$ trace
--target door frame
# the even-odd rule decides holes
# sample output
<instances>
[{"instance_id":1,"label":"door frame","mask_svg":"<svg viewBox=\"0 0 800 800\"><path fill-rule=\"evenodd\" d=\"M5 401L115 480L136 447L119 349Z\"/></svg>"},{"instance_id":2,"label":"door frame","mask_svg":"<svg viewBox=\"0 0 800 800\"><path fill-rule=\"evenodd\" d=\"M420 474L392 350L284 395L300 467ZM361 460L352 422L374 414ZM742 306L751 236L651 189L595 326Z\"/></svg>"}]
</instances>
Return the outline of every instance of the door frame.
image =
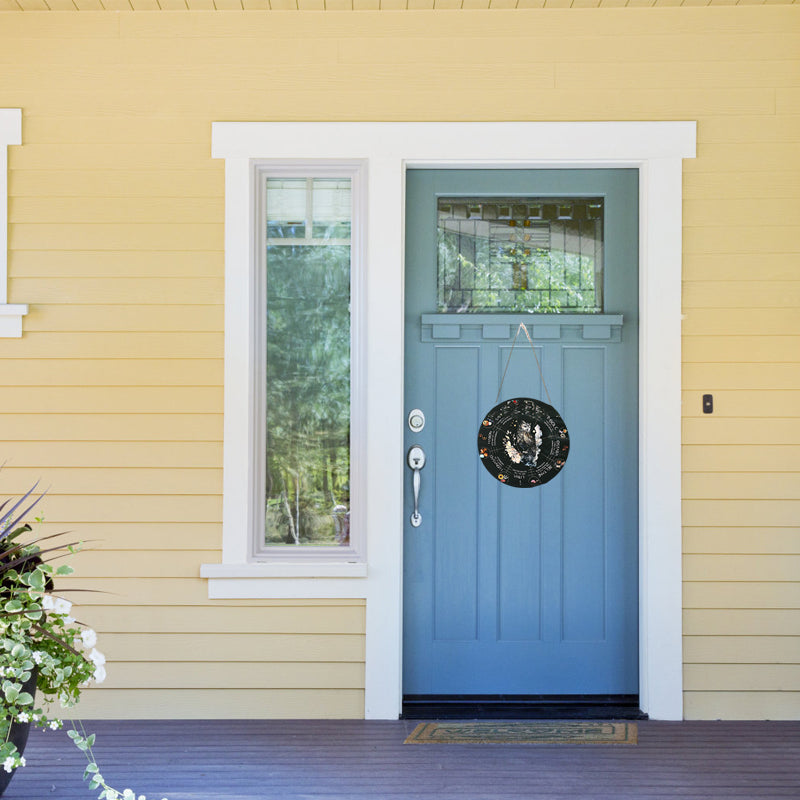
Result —
<instances>
[{"instance_id":1,"label":"door frame","mask_svg":"<svg viewBox=\"0 0 800 800\"><path fill-rule=\"evenodd\" d=\"M366 498L366 576L297 570L281 573L268 566L240 562L242 533L223 518L223 564L205 570L211 597L354 597L366 599L365 674L365 717L373 719L397 719L402 705L402 587L403 489L409 475L403 460L404 229L405 173L408 168L635 168L639 170L639 641L640 707L654 719L682 719L683 713L681 522L681 307L682 159L696 157L696 122L326 123L224 123L213 123L212 155L226 160L226 275L225 506L235 507L237 487L251 485L245 426L228 427L242 401L247 404L248 366L227 343L240 342L253 322L246 289L254 268L253 161L259 158L306 164L364 160L368 175L366 211L367 297L363 334L366 338L366 416L353 422L365 426L367 459L362 485L352 487Z\"/></svg>"}]
</instances>

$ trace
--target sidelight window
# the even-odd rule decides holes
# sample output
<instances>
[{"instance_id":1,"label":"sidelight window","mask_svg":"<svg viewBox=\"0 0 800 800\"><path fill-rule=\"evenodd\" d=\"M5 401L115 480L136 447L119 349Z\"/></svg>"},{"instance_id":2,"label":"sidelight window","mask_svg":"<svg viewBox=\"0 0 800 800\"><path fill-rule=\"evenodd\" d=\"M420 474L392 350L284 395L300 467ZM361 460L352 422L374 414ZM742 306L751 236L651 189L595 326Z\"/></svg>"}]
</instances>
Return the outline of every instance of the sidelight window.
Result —
<instances>
[{"instance_id":1,"label":"sidelight window","mask_svg":"<svg viewBox=\"0 0 800 800\"><path fill-rule=\"evenodd\" d=\"M279 175L261 174L260 201L261 298L264 344L261 359L263 401L262 461L263 521L255 543L255 556L289 556L301 549L332 556L353 551L351 539L351 280L354 179L347 175Z\"/></svg>"}]
</instances>

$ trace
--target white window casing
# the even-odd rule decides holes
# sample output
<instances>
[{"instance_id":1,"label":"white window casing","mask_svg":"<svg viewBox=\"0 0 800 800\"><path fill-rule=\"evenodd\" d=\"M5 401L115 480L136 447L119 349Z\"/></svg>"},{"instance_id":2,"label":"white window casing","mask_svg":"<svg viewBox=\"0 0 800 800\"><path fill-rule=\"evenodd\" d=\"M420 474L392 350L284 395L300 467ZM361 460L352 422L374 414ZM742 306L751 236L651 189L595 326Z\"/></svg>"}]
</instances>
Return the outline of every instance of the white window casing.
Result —
<instances>
[{"instance_id":1,"label":"white window casing","mask_svg":"<svg viewBox=\"0 0 800 800\"><path fill-rule=\"evenodd\" d=\"M7 146L12 145L20 145L22 141L21 109L12 109L0 108L0 338L20 338L22 334L22 317L28 313L28 306L24 304L8 304L8 163Z\"/></svg>"},{"instance_id":2,"label":"white window casing","mask_svg":"<svg viewBox=\"0 0 800 800\"><path fill-rule=\"evenodd\" d=\"M640 706L653 719L682 719L681 532L680 435L682 159L695 157L695 122L457 123L222 123L212 124L212 156L225 159L226 224L225 243L225 405L222 563L201 565L211 598L366 598L365 717L396 720L402 703L402 500L407 475L403 458L403 311L405 170L409 168L638 168L640 180L639 515L639 620ZM256 381L259 344L255 325L256 267L255 169L266 163L300 168L358 166L365 182L357 215L364 233L360 297L353 307L354 395L361 394L352 410L351 431L359 450L353 450L353 524L362 534L361 558L327 562L303 557L282 562L255 563L248 553L256 512L252 499L260 489L255 471L253 417L258 403Z\"/></svg>"}]
</instances>

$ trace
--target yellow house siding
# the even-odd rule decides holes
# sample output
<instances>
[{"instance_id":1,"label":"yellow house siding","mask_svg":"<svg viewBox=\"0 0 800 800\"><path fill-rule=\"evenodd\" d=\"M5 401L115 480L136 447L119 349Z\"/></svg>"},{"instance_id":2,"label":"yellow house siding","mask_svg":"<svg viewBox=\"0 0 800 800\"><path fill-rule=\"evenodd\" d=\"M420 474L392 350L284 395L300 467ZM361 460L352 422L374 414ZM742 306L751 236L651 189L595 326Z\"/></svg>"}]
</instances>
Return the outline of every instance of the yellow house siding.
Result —
<instances>
[{"instance_id":1,"label":"yellow house siding","mask_svg":"<svg viewBox=\"0 0 800 800\"><path fill-rule=\"evenodd\" d=\"M684 168L684 555L685 713L689 718L800 717L800 480L800 280L797 269L800 200L800 10L795 5L703 8L576 9L352 13L0 13L0 107L23 108L23 146L9 151L9 301L30 304L22 340L0 340L4 385L0 414L3 495L23 491L39 476L51 489L44 508L47 532L68 528L92 543L78 559L74 584L104 592L80 597L79 617L96 626L110 661L107 685L87 693L82 716L360 716L363 712L364 604L359 601L210 601L198 565L219 560L221 509L224 167L209 156L212 120L512 120L697 119L699 156ZM715 414L702 415L700 397L709 391L715 398Z\"/></svg>"}]
</instances>

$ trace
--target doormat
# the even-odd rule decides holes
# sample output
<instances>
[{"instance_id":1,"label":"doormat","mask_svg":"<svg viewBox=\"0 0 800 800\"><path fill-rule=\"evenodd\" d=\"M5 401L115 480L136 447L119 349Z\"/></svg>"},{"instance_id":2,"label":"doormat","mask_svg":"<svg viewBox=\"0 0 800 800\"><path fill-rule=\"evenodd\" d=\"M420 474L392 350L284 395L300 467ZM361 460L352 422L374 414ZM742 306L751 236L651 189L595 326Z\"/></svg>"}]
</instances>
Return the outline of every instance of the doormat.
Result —
<instances>
[{"instance_id":1,"label":"doormat","mask_svg":"<svg viewBox=\"0 0 800 800\"><path fill-rule=\"evenodd\" d=\"M460 721L456 722L431 722L419 724L403 743L408 744L599 744L606 745L617 744L636 745L638 741L638 729L635 723L623 722L566 721L530 722L476 721L470 722Z\"/></svg>"}]
</instances>

